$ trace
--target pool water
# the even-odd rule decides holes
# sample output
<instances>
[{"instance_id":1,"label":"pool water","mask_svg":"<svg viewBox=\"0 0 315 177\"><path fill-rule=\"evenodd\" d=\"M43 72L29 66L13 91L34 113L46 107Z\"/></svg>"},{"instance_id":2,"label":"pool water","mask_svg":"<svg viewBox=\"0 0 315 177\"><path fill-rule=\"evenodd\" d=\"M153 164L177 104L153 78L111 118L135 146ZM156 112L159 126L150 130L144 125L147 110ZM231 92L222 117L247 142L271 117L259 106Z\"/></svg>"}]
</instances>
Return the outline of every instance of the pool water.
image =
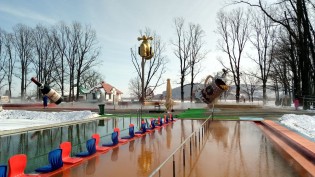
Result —
<instances>
[{"instance_id":1,"label":"pool water","mask_svg":"<svg viewBox=\"0 0 315 177\"><path fill-rule=\"evenodd\" d=\"M273 145L263 133L253 122L247 121L214 121L210 123L210 128L206 130L200 141L196 138L192 143L192 147L187 143L184 149L192 149L192 154L187 150L185 152L185 166L183 166L183 152L181 151L175 154L176 167L175 172L177 176L204 177L256 177L269 177L283 176L287 177L308 176L294 160L284 154L280 149ZM179 120L169 125L128 143L106 153L86 161L68 170L55 175L55 177L68 176L66 177L89 176L97 177L110 176L117 176L142 177L150 175L192 132L200 127L204 120ZM172 176L172 160L161 169L160 176Z\"/></svg>"}]
</instances>

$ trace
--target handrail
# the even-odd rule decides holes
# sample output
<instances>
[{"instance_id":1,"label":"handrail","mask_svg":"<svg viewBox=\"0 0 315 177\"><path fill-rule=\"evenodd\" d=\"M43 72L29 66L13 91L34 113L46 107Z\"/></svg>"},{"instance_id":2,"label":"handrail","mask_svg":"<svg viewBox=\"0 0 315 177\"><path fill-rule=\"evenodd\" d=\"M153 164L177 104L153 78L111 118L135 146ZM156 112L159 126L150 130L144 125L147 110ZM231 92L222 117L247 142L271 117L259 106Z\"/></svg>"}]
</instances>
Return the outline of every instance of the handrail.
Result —
<instances>
[{"instance_id":1,"label":"handrail","mask_svg":"<svg viewBox=\"0 0 315 177\"><path fill-rule=\"evenodd\" d=\"M177 149L176 147L176 150L163 162L149 175L149 177L153 177L153 175L155 175L169 160L174 156L177 151L181 149L192 136L203 127L205 123L209 121L212 116L213 119L213 114L212 114L200 125L202 126L190 134L191 135L187 137L184 141L184 143L183 141ZM212 111L213 113L213 110Z\"/></svg>"}]
</instances>

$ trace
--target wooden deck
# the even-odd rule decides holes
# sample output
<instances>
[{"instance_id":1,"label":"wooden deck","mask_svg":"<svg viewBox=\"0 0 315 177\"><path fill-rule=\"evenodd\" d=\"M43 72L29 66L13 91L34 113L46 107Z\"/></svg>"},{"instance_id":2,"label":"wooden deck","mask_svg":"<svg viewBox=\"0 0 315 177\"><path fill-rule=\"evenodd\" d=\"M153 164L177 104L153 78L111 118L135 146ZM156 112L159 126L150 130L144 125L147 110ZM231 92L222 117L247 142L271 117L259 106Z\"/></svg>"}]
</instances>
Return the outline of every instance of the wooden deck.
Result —
<instances>
[{"instance_id":1,"label":"wooden deck","mask_svg":"<svg viewBox=\"0 0 315 177\"><path fill-rule=\"evenodd\" d=\"M292 131L285 127L273 121L269 120L266 120L261 122L266 128L270 130L269 134L265 129L265 133L277 144L284 150L293 158L306 170L313 176L315 176L315 143L305 138L297 133Z\"/></svg>"}]
</instances>

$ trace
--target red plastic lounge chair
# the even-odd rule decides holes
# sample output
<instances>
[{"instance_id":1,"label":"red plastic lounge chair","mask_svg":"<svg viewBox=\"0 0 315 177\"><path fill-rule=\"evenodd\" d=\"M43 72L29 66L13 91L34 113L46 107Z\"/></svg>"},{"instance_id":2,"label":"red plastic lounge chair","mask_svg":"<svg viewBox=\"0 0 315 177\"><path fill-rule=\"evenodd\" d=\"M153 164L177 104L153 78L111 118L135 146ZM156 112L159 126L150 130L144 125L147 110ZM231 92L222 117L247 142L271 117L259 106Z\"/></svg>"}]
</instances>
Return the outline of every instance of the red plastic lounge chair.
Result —
<instances>
[{"instance_id":1,"label":"red plastic lounge chair","mask_svg":"<svg viewBox=\"0 0 315 177\"><path fill-rule=\"evenodd\" d=\"M27 156L24 154L17 154L9 158L8 163L8 177L24 177L29 176L36 177L40 175L35 175L25 174L24 171L26 167L27 161Z\"/></svg>"},{"instance_id":2,"label":"red plastic lounge chair","mask_svg":"<svg viewBox=\"0 0 315 177\"><path fill-rule=\"evenodd\" d=\"M72 149L71 142L64 142L59 145L59 146L62 150L62 161L67 164L74 164L82 161L83 160L82 158L74 157L70 157L71 149Z\"/></svg>"},{"instance_id":3,"label":"red plastic lounge chair","mask_svg":"<svg viewBox=\"0 0 315 177\"><path fill-rule=\"evenodd\" d=\"M156 127L163 127L164 126L162 118L158 117L157 123Z\"/></svg>"},{"instance_id":4,"label":"red plastic lounge chair","mask_svg":"<svg viewBox=\"0 0 315 177\"><path fill-rule=\"evenodd\" d=\"M105 147L99 146L100 139L100 135L98 134L93 134L92 137L93 138L96 140L95 144L97 152L98 151L105 152L110 150L112 148L108 147Z\"/></svg>"},{"instance_id":5,"label":"red plastic lounge chair","mask_svg":"<svg viewBox=\"0 0 315 177\"><path fill-rule=\"evenodd\" d=\"M175 122L176 121L171 113L169 114L170 120L170 121Z\"/></svg>"},{"instance_id":6,"label":"red plastic lounge chair","mask_svg":"<svg viewBox=\"0 0 315 177\"><path fill-rule=\"evenodd\" d=\"M118 134L118 142L123 144L128 142L128 140L126 139L121 139L120 136L120 129L116 127L115 129L114 127L114 132L117 132Z\"/></svg>"}]
</instances>

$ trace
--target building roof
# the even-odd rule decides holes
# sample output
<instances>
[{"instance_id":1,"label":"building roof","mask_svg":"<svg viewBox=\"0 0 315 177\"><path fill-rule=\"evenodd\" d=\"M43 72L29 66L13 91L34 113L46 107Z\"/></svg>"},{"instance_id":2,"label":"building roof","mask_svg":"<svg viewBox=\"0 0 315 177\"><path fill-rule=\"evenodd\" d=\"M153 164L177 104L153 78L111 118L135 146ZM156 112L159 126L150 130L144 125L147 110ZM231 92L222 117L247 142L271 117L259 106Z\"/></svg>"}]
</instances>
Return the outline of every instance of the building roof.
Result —
<instances>
[{"instance_id":1,"label":"building roof","mask_svg":"<svg viewBox=\"0 0 315 177\"><path fill-rule=\"evenodd\" d=\"M105 93L107 93L111 94L112 92L111 91L114 87L116 90L116 94L123 94L123 92L122 92L116 88L109 84L103 81L102 84L101 82L103 89L104 87Z\"/></svg>"}]
</instances>

